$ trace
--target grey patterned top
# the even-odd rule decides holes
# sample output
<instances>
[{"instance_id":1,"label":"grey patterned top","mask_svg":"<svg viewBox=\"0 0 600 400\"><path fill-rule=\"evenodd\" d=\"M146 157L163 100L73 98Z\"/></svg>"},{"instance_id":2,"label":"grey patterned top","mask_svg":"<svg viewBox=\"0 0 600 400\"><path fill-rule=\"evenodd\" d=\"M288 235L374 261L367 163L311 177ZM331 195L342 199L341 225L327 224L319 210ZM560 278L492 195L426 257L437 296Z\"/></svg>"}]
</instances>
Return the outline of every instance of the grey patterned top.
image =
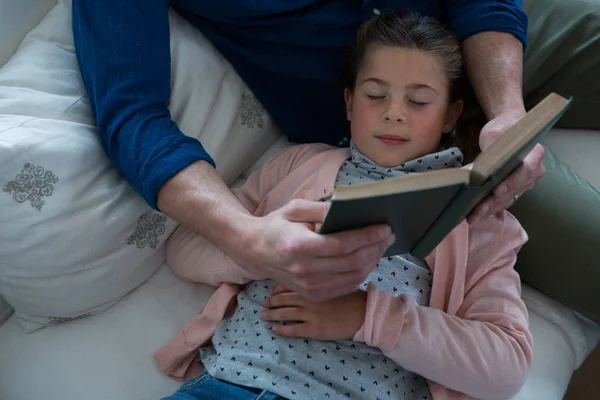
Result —
<instances>
[{"instance_id":1,"label":"grey patterned top","mask_svg":"<svg viewBox=\"0 0 600 400\"><path fill-rule=\"evenodd\" d=\"M249 283L238 296L238 306L233 316L220 324L213 338L212 346L202 348L200 354L201 360L211 375L222 380L270 391L288 399L414 399L423 400L432 399L426 380L396 364L378 349L351 341L334 342L282 337L271 333L272 323L263 321L260 316L263 309L261 303L268 295L275 282L266 280ZM363 290L368 282L372 282L382 289L394 294L406 293L413 296L420 305L428 305L431 287L432 275L424 262L409 255L382 258L361 286ZM362 154L351 144L352 158L342 166L338 174L336 185L353 184L436 168L460 166L462 155L458 149L450 149L405 163L395 168L387 168L377 165Z\"/></svg>"},{"instance_id":2,"label":"grey patterned top","mask_svg":"<svg viewBox=\"0 0 600 400\"><path fill-rule=\"evenodd\" d=\"M385 167L376 163L360 152L355 146L353 142L350 143L351 153L351 159L343 164L336 180L336 186L341 186L375 181L387 178L396 177L412 173L447 168L459 168L462 166L463 156L462 152L456 147L449 148L438 152L426 155L417 159L411 160L394 167Z\"/></svg>"}]
</instances>

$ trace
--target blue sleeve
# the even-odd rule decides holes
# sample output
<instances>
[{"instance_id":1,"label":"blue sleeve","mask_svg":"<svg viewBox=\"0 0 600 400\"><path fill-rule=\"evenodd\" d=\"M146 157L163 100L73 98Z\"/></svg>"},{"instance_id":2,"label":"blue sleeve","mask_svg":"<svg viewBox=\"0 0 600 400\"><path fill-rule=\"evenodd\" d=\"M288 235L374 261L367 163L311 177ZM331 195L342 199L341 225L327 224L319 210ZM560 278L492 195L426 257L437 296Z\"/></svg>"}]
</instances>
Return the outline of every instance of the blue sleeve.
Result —
<instances>
[{"instance_id":1,"label":"blue sleeve","mask_svg":"<svg viewBox=\"0 0 600 400\"><path fill-rule=\"evenodd\" d=\"M499 31L512 34L522 42L524 50L527 46L527 38L528 20L527 16L522 9L522 4L521 0L446 0L446 17L449 30L464 38L486 31Z\"/></svg>"},{"instance_id":2,"label":"blue sleeve","mask_svg":"<svg viewBox=\"0 0 600 400\"><path fill-rule=\"evenodd\" d=\"M150 205L156 209L158 192L167 181L181 170L198 160L206 160L214 166L214 162L197 140L184 135L172 120L167 107L170 94L170 41L167 0L73 0L73 28L75 48L82 75L97 122L98 134L113 164Z\"/></svg>"}]
</instances>

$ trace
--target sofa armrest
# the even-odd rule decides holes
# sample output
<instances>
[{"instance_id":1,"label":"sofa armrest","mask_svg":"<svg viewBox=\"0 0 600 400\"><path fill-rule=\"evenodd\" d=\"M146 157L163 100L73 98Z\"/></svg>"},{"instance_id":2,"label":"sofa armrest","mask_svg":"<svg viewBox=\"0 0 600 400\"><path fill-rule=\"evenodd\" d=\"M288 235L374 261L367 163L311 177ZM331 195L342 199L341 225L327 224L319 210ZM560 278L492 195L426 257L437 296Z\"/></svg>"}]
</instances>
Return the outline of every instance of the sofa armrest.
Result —
<instances>
[{"instance_id":1,"label":"sofa armrest","mask_svg":"<svg viewBox=\"0 0 600 400\"><path fill-rule=\"evenodd\" d=\"M545 140L548 150L544 159L547 175L535 184L533 190L526 192L511 210L529 234L529 242L522 248L515 266L523 281L600 324L600 218L600 183L598 179L600 167L596 151L600 148L600 131L555 131ZM551 148L559 153L560 157L552 152Z\"/></svg>"},{"instance_id":2,"label":"sofa armrest","mask_svg":"<svg viewBox=\"0 0 600 400\"><path fill-rule=\"evenodd\" d=\"M586 130L577 130L555 129L550 132L544 140L544 144L562 161L580 176L589 182L591 186L600 192L600 158L598 154L600 147L600 131Z\"/></svg>"}]
</instances>

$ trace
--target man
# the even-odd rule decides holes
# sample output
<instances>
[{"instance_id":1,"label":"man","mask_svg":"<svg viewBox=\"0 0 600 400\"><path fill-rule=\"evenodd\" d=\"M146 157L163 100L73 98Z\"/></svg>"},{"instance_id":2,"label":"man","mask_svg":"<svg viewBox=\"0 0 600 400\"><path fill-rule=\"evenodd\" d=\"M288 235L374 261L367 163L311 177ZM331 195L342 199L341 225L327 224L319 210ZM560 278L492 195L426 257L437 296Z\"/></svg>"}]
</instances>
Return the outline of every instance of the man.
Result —
<instances>
[{"instance_id":1,"label":"man","mask_svg":"<svg viewBox=\"0 0 600 400\"><path fill-rule=\"evenodd\" d=\"M171 6L203 32L229 61L291 141L312 141L337 144L348 131L340 98L339 75L345 53L352 42L359 24L373 14L409 8L446 22L451 30L465 38L464 49L468 76L489 121L480 134L480 145L484 149L525 113L522 95L522 59L527 40L527 19L518 0L395 0L293 0L222 0L218 1L202 0L73 0L73 27L78 60L96 117L100 137L112 161L150 205L209 239L244 268L277 281L314 301L321 301L354 291L394 239L388 227L377 226L326 236L315 233L307 227L322 221L327 209L324 203L296 202L262 218L253 217L237 202L213 167L214 163L199 142L182 134L170 117L167 107L170 91L170 52L167 7ZM543 174L543 148L537 146L517 172L496 189L495 195L479 206L472 217L483 217L508 207Z\"/></svg>"}]
</instances>

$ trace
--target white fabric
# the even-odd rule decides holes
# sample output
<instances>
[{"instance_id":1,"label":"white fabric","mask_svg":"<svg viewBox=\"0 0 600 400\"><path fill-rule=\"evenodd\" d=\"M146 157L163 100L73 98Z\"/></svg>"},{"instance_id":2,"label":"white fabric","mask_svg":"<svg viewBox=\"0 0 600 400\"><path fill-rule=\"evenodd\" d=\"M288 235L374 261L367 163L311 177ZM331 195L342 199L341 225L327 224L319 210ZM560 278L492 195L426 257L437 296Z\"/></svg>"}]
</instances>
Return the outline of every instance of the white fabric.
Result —
<instances>
[{"instance_id":1,"label":"white fabric","mask_svg":"<svg viewBox=\"0 0 600 400\"><path fill-rule=\"evenodd\" d=\"M56 0L0 0L0 36L2 39L0 42L0 67L5 64L14 53L26 34L36 26L39 22L57 2ZM0 296L0 325L13 313L14 309ZM26 1L26 7L22 7Z\"/></svg>"},{"instance_id":2,"label":"white fabric","mask_svg":"<svg viewBox=\"0 0 600 400\"><path fill-rule=\"evenodd\" d=\"M0 325L6 321L12 314L14 310L0 295Z\"/></svg>"},{"instance_id":3,"label":"white fabric","mask_svg":"<svg viewBox=\"0 0 600 400\"><path fill-rule=\"evenodd\" d=\"M33 29L48 12L53 7L57 4L57 0L0 0L0 66L7 62L14 53L26 34Z\"/></svg>"},{"instance_id":4,"label":"white fabric","mask_svg":"<svg viewBox=\"0 0 600 400\"><path fill-rule=\"evenodd\" d=\"M5 400L155 400L175 391L180 384L160 373L152 358L153 351L159 348L171 338L201 309L212 293L212 289L207 286L188 283L178 280L166 265L161 268L142 286L128 295L107 311L90 317L51 326L30 334L24 334L15 315L0 327L0 399Z\"/></svg>"},{"instance_id":5,"label":"white fabric","mask_svg":"<svg viewBox=\"0 0 600 400\"><path fill-rule=\"evenodd\" d=\"M175 227L175 223L149 207L112 166L97 137L92 113L81 78L73 46L70 3L65 1L54 8L26 38L16 54L0 71L0 237L0 293L15 309L24 328L29 331L54 323L103 311L128 292L149 278L164 261L164 242ZM279 135L273 123L231 67L199 32L172 11L170 15L173 78L170 108L174 119L186 135L200 138L226 182L230 183L260 155Z\"/></svg>"},{"instance_id":6,"label":"white fabric","mask_svg":"<svg viewBox=\"0 0 600 400\"><path fill-rule=\"evenodd\" d=\"M523 285L522 296L529 311L530 327L534 340L534 358L533 365L524 388L511 400L559 400L563 398L569 384L572 373L578 368L600 340L600 327L569 308L549 298L531 287Z\"/></svg>"},{"instance_id":7,"label":"white fabric","mask_svg":"<svg viewBox=\"0 0 600 400\"><path fill-rule=\"evenodd\" d=\"M57 400L104 400L109 399L156 400L175 391L180 384L162 375L155 366L152 356L153 352L175 335L203 306L213 290L205 285L185 283L177 279L165 265L145 283L104 313L87 318L51 326L31 334L23 334L14 315L0 329L0 400L30 400L34 399ZM513 400L561 400L573 370L598 340L600 328L576 318L571 310L554 302L532 289L525 287L524 292L530 315L535 344L533 368L523 390Z\"/></svg>"}]
</instances>

